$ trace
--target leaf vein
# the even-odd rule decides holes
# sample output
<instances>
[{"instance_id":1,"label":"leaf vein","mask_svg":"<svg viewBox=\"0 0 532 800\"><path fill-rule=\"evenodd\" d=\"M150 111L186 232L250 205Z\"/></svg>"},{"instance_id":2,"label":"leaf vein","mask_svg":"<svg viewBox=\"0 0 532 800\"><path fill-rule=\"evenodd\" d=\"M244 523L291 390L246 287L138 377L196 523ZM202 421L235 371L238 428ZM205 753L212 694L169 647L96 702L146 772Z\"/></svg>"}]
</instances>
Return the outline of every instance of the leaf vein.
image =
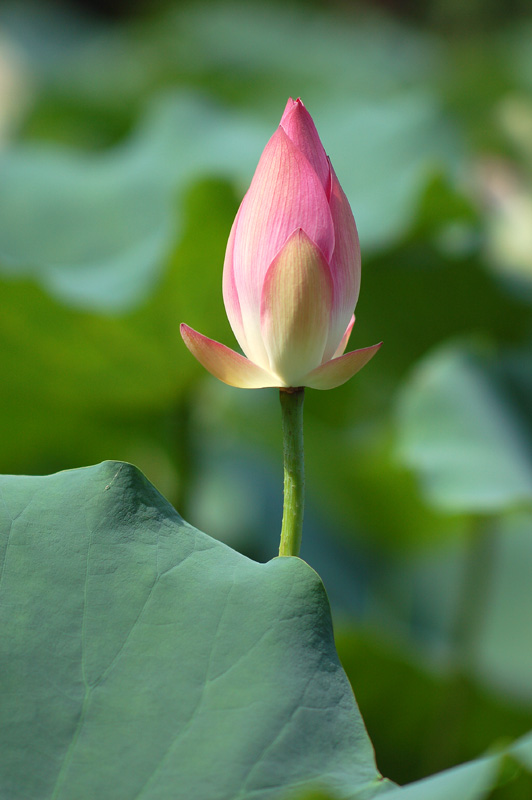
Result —
<instances>
[{"instance_id":1,"label":"leaf vein","mask_svg":"<svg viewBox=\"0 0 532 800\"><path fill-rule=\"evenodd\" d=\"M216 625L213 636L208 660L205 668L201 691L197 701L192 710L187 721L172 740L161 757L148 778L132 800L139 800L158 774L174 748L187 732L204 701L206 690L209 683L209 675L216 643L224 616L229 605L229 600L235 585L234 573L236 570L236 566L232 577L232 581L226 594Z\"/></svg>"}]
</instances>

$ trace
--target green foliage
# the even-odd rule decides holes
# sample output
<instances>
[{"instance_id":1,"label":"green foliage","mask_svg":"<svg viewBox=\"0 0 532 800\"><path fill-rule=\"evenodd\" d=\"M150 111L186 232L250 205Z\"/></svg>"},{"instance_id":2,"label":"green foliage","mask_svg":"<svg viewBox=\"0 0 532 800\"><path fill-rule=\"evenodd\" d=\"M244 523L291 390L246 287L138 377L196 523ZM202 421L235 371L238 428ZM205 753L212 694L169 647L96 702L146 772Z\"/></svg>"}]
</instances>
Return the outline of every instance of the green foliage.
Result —
<instances>
[{"instance_id":1,"label":"green foliage","mask_svg":"<svg viewBox=\"0 0 532 800\"><path fill-rule=\"evenodd\" d=\"M373 633L340 626L335 633L336 645L343 666L354 688L359 706L378 757L379 767L384 774L393 774L400 784L408 782L414 772L423 777L474 759L478 754L488 752L494 745L499 749L532 729L532 710L516 700L509 702L479 683L475 676L465 671L456 664L449 664L445 670L434 660L419 652L413 652L399 642L377 636ZM417 744L415 752L410 745L414 740Z\"/></svg>"},{"instance_id":2,"label":"green foliage","mask_svg":"<svg viewBox=\"0 0 532 800\"><path fill-rule=\"evenodd\" d=\"M178 330L181 321L233 346L220 292L224 248L236 208L288 95L300 95L310 108L357 219L363 252L363 280L352 347L385 341L379 355L356 379L331 393L307 392L305 415L308 502L302 553L324 575L336 617L349 618L349 636L339 638L340 651L377 748L381 770L404 784L477 757L532 728L531 550L532 434L531 411L532 193L530 20L512 20L511 7L503 11L430 2L422 12L423 26L370 11L219 2L178 4L112 26L48 4L3 3L0 12L0 372L0 472L45 473L111 458L135 462L181 512L216 538L238 537L238 547L266 561L277 550L276 516L281 487L280 413L274 392L239 392L211 381L182 346ZM525 744L512 754L472 764L389 797L482 797L498 774L493 800L523 800L530 796L530 776L519 769L517 756L530 767ZM139 587L114 586L122 600L132 590L140 604L145 561L131 568ZM31 593L17 604L17 615L45 613ZM112 622L107 619L101 647L112 647ZM79 702L80 683L60 703ZM448 698L454 698L446 724L439 724ZM36 760L54 743L44 736ZM40 780L37 768L25 771L25 780Z\"/></svg>"},{"instance_id":3,"label":"green foliage","mask_svg":"<svg viewBox=\"0 0 532 800\"><path fill-rule=\"evenodd\" d=\"M13 798L191 798L281 798L289 788L318 782L357 797L375 795L381 783L373 761L373 752L349 686L336 656L327 597L318 575L299 559L285 558L258 565L186 524L134 466L108 461L100 466L63 472L47 477L6 477L2 479L2 695L3 765L0 780L2 796Z\"/></svg>"},{"instance_id":4,"label":"green foliage","mask_svg":"<svg viewBox=\"0 0 532 800\"><path fill-rule=\"evenodd\" d=\"M2 567L0 593L3 675L1 705L4 765L0 774L1 791L11 798L160 798L277 798L301 796L303 786L329 787L333 795L313 792L305 798L333 797L366 800L378 794L413 800L429 795L444 800L477 800L492 786L501 767L500 756L487 757L397 790L381 778L374 764L373 751L349 685L336 654L327 597L318 575L299 559L279 557L261 566L186 524L136 468L126 463L106 462L98 466L62 472L46 477L5 476L0 482ZM532 738L528 735L508 751L516 762L532 770Z\"/></svg>"},{"instance_id":5,"label":"green foliage","mask_svg":"<svg viewBox=\"0 0 532 800\"><path fill-rule=\"evenodd\" d=\"M502 511L515 505L532 503L532 432L529 418L523 416L510 391L505 394L493 363L494 359L476 357L464 347L446 347L439 352L431 355L417 366L415 373L404 388L399 404L399 459L419 472L431 504L450 510L483 513ZM519 376L527 377L530 361L529 354L521 353ZM501 356L496 360L500 374Z\"/></svg>"}]
</instances>

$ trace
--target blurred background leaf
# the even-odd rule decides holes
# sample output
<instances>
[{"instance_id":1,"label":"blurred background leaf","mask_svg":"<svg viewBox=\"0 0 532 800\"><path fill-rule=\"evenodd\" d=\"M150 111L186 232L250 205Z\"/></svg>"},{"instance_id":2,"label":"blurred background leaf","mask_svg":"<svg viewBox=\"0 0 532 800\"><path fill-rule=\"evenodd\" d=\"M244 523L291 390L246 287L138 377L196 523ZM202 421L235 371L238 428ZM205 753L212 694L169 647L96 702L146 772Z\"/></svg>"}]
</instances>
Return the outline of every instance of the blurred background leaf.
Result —
<instances>
[{"instance_id":1,"label":"blurred background leaf","mask_svg":"<svg viewBox=\"0 0 532 800\"><path fill-rule=\"evenodd\" d=\"M363 279L353 346L385 340L380 354L356 379L331 393L307 392L306 431L308 503L302 556L320 572L331 596L341 654L377 750L379 765L390 778L406 783L471 759L532 729L532 548L532 17L527 3L445 2L276 3L93 1L56 4L17 1L0 7L0 297L0 468L3 472L44 473L113 458L134 461L191 523L261 561L275 555L281 514L280 415L275 391L240 392L212 381L189 355L178 336L181 321L233 346L220 292L224 251L230 226L264 144L276 127L288 95L303 96L355 212L362 245ZM529 798L529 776L504 782L492 795L499 800Z\"/></svg>"}]
</instances>

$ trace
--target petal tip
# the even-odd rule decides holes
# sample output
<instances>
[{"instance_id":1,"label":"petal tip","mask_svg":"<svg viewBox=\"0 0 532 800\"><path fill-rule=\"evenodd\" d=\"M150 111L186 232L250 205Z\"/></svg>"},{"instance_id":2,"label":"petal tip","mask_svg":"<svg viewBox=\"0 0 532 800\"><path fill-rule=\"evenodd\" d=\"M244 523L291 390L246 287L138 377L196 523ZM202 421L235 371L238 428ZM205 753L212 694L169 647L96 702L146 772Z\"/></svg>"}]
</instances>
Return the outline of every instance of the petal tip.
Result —
<instances>
[{"instance_id":1,"label":"petal tip","mask_svg":"<svg viewBox=\"0 0 532 800\"><path fill-rule=\"evenodd\" d=\"M215 377L227 384L239 388L265 388L279 385L278 379L245 357L224 345L201 334L184 323L180 324L180 332L187 347L200 364Z\"/></svg>"},{"instance_id":2,"label":"petal tip","mask_svg":"<svg viewBox=\"0 0 532 800\"><path fill-rule=\"evenodd\" d=\"M382 340L380 343L364 348L349 352L337 358L330 360L311 372L306 378L305 385L309 387L322 390L335 388L346 382L367 364L379 350L383 343Z\"/></svg>"}]
</instances>

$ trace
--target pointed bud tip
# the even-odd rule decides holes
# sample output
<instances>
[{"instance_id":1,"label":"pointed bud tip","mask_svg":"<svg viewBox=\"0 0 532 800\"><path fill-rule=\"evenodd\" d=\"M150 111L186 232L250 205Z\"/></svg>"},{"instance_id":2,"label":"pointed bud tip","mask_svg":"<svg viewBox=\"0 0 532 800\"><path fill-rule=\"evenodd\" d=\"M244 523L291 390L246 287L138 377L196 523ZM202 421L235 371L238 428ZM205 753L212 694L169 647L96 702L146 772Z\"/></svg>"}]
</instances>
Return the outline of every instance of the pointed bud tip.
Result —
<instances>
[{"instance_id":1,"label":"pointed bud tip","mask_svg":"<svg viewBox=\"0 0 532 800\"><path fill-rule=\"evenodd\" d=\"M292 110L294 106L297 101L294 101L292 97L289 97L283 113L280 121L280 125L282 126L285 119L290 113Z\"/></svg>"},{"instance_id":2,"label":"pointed bud tip","mask_svg":"<svg viewBox=\"0 0 532 800\"><path fill-rule=\"evenodd\" d=\"M282 116L281 118L280 125L283 125L283 123L290 114L300 112L302 111L308 113L304 104L300 97L297 97L295 100L291 97L289 97Z\"/></svg>"}]
</instances>

